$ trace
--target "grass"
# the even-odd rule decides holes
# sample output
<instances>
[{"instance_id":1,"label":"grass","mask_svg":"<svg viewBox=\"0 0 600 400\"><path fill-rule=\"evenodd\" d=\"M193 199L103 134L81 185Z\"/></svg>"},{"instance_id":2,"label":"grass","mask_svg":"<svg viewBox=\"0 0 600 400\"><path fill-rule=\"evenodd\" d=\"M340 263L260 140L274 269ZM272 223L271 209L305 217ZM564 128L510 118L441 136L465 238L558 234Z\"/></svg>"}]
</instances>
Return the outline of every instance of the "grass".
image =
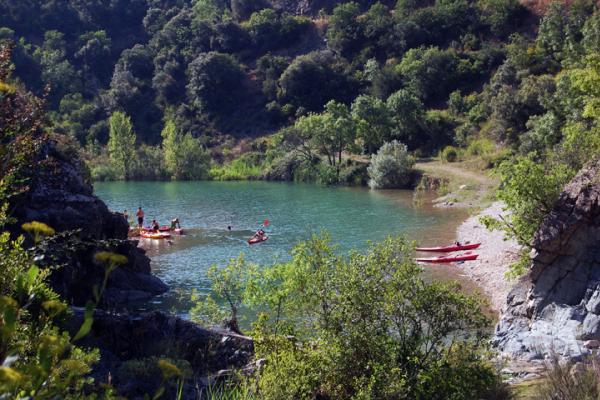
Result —
<instances>
[{"instance_id":1,"label":"grass","mask_svg":"<svg viewBox=\"0 0 600 400\"><path fill-rule=\"evenodd\" d=\"M214 167L210 169L209 174L210 178L214 180L221 181L248 180L259 179L263 172L263 168L261 166L252 164L243 158L238 158L229 163Z\"/></svg>"}]
</instances>

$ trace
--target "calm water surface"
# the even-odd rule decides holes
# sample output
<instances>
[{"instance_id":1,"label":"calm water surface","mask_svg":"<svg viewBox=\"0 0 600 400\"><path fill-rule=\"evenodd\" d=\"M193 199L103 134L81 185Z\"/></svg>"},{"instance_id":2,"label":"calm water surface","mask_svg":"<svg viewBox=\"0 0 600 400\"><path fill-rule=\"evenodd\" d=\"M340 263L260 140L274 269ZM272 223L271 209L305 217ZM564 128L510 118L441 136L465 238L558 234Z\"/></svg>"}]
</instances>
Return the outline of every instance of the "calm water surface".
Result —
<instances>
[{"instance_id":1,"label":"calm water surface","mask_svg":"<svg viewBox=\"0 0 600 400\"><path fill-rule=\"evenodd\" d=\"M244 253L247 260L264 265L289 258L289 251L299 241L307 238L313 233L326 229L342 251L365 248L368 240L379 241L390 235L403 235L426 246L453 241L456 226L466 215L464 211L432 208L427 200L415 202L412 191L372 191L362 188L329 188L303 184L260 182L111 182L95 184L95 192L113 211L127 210L132 217L139 205L145 210L147 224L154 218L161 224L167 224L173 218L178 217L186 234L180 237L173 237L172 244L162 240L143 239L140 244L151 258L154 273L171 287L171 291L141 308L170 310L186 317L190 307L189 298L193 288L202 294L210 290L206 277L206 269L213 264L225 265L229 259ZM428 266L426 272L434 279L461 279L459 266ZM270 240L259 245L249 246L246 241L266 218L271 222L266 231ZM233 227L231 233L226 229L229 224Z\"/></svg>"}]
</instances>

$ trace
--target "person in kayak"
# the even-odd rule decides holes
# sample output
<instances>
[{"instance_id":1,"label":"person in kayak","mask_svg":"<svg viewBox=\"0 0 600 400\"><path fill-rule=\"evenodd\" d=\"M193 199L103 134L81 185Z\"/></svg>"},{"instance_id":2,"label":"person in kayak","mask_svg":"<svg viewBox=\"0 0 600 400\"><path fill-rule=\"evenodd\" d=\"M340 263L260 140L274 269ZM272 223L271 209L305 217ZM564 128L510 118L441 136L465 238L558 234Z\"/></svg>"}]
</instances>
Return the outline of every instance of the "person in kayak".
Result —
<instances>
[{"instance_id":1,"label":"person in kayak","mask_svg":"<svg viewBox=\"0 0 600 400\"><path fill-rule=\"evenodd\" d=\"M178 218L174 218L176 219L171 220L171 224L170 229L173 230L177 229L181 229L180 223Z\"/></svg>"},{"instance_id":2,"label":"person in kayak","mask_svg":"<svg viewBox=\"0 0 600 400\"><path fill-rule=\"evenodd\" d=\"M138 225L141 229L143 227L144 217L144 213L141 207L142 206L140 206L137 211L136 214L138 221Z\"/></svg>"},{"instance_id":3,"label":"person in kayak","mask_svg":"<svg viewBox=\"0 0 600 400\"><path fill-rule=\"evenodd\" d=\"M160 226L156 220L154 219L152 222L151 227L154 232L159 232L160 230Z\"/></svg>"},{"instance_id":4,"label":"person in kayak","mask_svg":"<svg viewBox=\"0 0 600 400\"><path fill-rule=\"evenodd\" d=\"M260 239L260 240L264 239L265 233L265 231L261 228L252 236L251 240L257 238L255 239Z\"/></svg>"}]
</instances>

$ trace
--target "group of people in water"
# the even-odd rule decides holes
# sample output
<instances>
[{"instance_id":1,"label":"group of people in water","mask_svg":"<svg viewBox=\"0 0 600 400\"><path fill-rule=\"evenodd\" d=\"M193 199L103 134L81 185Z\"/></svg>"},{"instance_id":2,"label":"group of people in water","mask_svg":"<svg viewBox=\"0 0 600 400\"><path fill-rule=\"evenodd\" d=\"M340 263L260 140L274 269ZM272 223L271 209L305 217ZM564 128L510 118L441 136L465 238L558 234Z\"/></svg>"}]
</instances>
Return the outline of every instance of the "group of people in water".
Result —
<instances>
[{"instance_id":1,"label":"group of people in water","mask_svg":"<svg viewBox=\"0 0 600 400\"><path fill-rule=\"evenodd\" d=\"M144 228L144 221L145 215L141 205L136 212L137 222L137 228L142 229ZM179 221L178 217L171 220L170 229L172 230L177 229L181 229L180 221ZM161 227L155 218L153 219L150 225L150 229L155 232L159 232ZM124 209L123 215L129 224L129 218L128 211Z\"/></svg>"},{"instance_id":2,"label":"group of people in water","mask_svg":"<svg viewBox=\"0 0 600 400\"><path fill-rule=\"evenodd\" d=\"M144 229L144 221L145 215L143 210L141 206L139 206L135 214L137 221L137 229ZM263 240L266 236L266 233L261 226L253 235L250 240L257 239ZM181 229L179 218L178 217L171 220L170 226L170 230ZM150 230L154 232L159 232L161 228L159 224L156 219L153 219L150 225ZM123 215L129 224L129 215L127 210L123 210ZM233 228L230 224L226 228L231 232Z\"/></svg>"}]
</instances>

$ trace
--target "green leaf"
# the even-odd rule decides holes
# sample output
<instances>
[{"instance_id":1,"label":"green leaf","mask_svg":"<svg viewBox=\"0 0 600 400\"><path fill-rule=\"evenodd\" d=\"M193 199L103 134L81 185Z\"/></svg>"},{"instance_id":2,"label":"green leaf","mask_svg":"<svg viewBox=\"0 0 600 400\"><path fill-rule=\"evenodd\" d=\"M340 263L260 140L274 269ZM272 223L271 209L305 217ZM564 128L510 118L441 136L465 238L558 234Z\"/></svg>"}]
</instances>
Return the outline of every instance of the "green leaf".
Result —
<instances>
[{"instance_id":1,"label":"green leaf","mask_svg":"<svg viewBox=\"0 0 600 400\"><path fill-rule=\"evenodd\" d=\"M93 316L95 309L95 304L91 301L86 302L86 307L84 315L84 321L79 330L75 336L72 341L74 342L86 336L90 331L92 327L93 321Z\"/></svg>"}]
</instances>

